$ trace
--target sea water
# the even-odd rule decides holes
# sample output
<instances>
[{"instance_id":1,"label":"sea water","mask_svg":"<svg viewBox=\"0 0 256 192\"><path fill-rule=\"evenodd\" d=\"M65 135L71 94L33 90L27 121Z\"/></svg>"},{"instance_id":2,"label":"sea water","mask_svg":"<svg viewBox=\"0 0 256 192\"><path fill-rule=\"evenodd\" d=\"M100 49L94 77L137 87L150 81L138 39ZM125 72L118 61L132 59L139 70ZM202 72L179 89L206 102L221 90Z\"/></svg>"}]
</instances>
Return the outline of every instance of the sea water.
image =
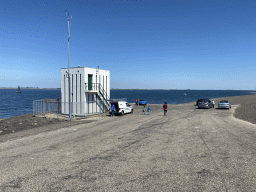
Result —
<instances>
[{"instance_id":1,"label":"sea water","mask_svg":"<svg viewBox=\"0 0 256 192\"><path fill-rule=\"evenodd\" d=\"M135 103L136 99L139 98L139 100L145 100L150 104L162 104L167 101L167 104L179 104L191 102L196 102L197 99L202 98L207 98L211 99L223 97L237 96L248 95L256 93L256 91L234 90L111 90L111 98L127 98L128 103Z\"/></svg>"},{"instance_id":2,"label":"sea water","mask_svg":"<svg viewBox=\"0 0 256 192\"><path fill-rule=\"evenodd\" d=\"M168 104L178 104L192 102L196 102L197 99L202 98L208 98L212 99L221 97L225 97L247 95L254 94L256 91L228 90L111 90L110 95L111 99L120 98L126 98L129 103L135 103L137 98L146 100L150 104L163 104L165 101ZM33 113L33 100L50 99L54 99L61 98L61 89L51 89L53 90L45 89L23 89L21 93L17 93L15 89L0 89L0 119L4 118L8 118L19 115Z\"/></svg>"},{"instance_id":3,"label":"sea water","mask_svg":"<svg viewBox=\"0 0 256 192\"><path fill-rule=\"evenodd\" d=\"M59 89L54 89L50 90L46 89L24 89L20 90L23 92L17 94L16 89L0 89L0 119L4 118L8 118L19 115L33 113L33 100L49 99L60 98L61 96L61 90Z\"/></svg>"}]
</instances>

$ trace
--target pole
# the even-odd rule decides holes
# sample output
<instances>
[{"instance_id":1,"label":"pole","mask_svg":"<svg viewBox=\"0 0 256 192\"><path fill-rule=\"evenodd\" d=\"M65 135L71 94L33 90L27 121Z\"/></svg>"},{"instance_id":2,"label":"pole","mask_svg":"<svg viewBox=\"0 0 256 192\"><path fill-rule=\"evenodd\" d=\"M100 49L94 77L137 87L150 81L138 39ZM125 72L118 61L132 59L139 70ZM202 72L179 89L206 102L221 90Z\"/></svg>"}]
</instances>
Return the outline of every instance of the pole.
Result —
<instances>
[{"instance_id":1,"label":"pole","mask_svg":"<svg viewBox=\"0 0 256 192\"><path fill-rule=\"evenodd\" d=\"M71 86L70 82L71 84L70 79L70 49L69 45L70 37L70 19L72 19L72 16L68 17L69 16L69 12L68 14L66 10L66 13L68 21L68 82L69 86L68 84L69 89L68 87L69 93L69 119L72 120L72 114L71 99Z\"/></svg>"}]
</instances>

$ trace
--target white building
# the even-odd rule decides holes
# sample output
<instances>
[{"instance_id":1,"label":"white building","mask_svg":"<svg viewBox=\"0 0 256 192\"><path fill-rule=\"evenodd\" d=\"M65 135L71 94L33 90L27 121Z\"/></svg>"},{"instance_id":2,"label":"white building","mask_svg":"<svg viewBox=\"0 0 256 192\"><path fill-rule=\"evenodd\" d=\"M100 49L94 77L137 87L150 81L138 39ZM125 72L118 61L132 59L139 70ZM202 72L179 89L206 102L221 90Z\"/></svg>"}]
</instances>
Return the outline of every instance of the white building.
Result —
<instances>
[{"instance_id":1,"label":"white building","mask_svg":"<svg viewBox=\"0 0 256 192\"><path fill-rule=\"evenodd\" d=\"M110 98L110 71L108 70L97 69L95 68L81 67L77 66L79 67L70 68L71 95L71 99L72 113L74 115L81 116L85 116L91 114L102 113L106 111L110 107L108 101ZM61 110L62 114L69 114L69 95L68 72L68 68L62 68L61 71Z\"/></svg>"}]
</instances>

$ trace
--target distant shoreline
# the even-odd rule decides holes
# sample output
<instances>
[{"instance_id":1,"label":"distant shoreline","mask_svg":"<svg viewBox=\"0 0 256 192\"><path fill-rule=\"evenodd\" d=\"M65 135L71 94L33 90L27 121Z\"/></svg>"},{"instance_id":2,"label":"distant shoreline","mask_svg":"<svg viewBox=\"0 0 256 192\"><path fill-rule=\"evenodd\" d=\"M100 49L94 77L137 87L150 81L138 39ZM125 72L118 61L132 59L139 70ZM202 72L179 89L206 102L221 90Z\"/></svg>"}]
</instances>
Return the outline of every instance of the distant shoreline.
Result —
<instances>
[{"instance_id":1,"label":"distant shoreline","mask_svg":"<svg viewBox=\"0 0 256 192\"><path fill-rule=\"evenodd\" d=\"M187 91L251 91L255 92L256 90L243 90L227 89L222 90L204 89L206 90L202 89L203 90L199 89L109 89L112 90L153 90L151 91L158 90L172 90Z\"/></svg>"},{"instance_id":2,"label":"distant shoreline","mask_svg":"<svg viewBox=\"0 0 256 192\"><path fill-rule=\"evenodd\" d=\"M133 91L138 90L138 91L143 90L150 90L152 91L157 90L155 91L163 90L161 91L166 90L170 90L187 91L252 91L254 94L256 91L256 90L234 90L230 89L220 90L214 90L208 89L204 90L196 89L123 89L113 88L115 89L110 89L110 91L113 90L129 90ZM61 88L45 88L29 87L21 87L21 89L35 89L52 90L61 90ZM17 87L0 87L0 89L17 89Z\"/></svg>"},{"instance_id":3,"label":"distant shoreline","mask_svg":"<svg viewBox=\"0 0 256 192\"><path fill-rule=\"evenodd\" d=\"M112 90L192 90L190 89L109 89Z\"/></svg>"},{"instance_id":4,"label":"distant shoreline","mask_svg":"<svg viewBox=\"0 0 256 192\"><path fill-rule=\"evenodd\" d=\"M49 89L47 90L52 89L50 90L55 89L59 89L59 90L62 88L41 88L27 87L19 87L22 89L20 90L25 89ZM18 88L8 87L0 87L0 89L16 89Z\"/></svg>"}]
</instances>

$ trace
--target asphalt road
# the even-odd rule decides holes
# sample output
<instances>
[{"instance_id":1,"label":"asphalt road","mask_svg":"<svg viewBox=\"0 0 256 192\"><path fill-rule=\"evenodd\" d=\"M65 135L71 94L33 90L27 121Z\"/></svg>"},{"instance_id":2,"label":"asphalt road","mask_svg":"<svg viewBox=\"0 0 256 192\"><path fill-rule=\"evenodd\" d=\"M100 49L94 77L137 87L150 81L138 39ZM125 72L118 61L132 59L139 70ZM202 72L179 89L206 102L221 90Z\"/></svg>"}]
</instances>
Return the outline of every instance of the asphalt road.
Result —
<instances>
[{"instance_id":1,"label":"asphalt road","mask_svg":"<svg viewBox=\"0 0 256 192\"><path fill-rule=\"evenodd\" d=\"M135 106L134 113L122 116L106 117L99 118L95 121L90 123L22 137L0 143L0 191L64 191L162 191L219 191L244 191L248 192L256 191L256 125L233 118L234 109L238 106L233 105L231 110L205 109L199 109L192 103L186 104L169 106L168 115L163 117L162 105L151 105L152 110L150 115L143 115L141 106Z\"/></svg>"}]
</instances>

